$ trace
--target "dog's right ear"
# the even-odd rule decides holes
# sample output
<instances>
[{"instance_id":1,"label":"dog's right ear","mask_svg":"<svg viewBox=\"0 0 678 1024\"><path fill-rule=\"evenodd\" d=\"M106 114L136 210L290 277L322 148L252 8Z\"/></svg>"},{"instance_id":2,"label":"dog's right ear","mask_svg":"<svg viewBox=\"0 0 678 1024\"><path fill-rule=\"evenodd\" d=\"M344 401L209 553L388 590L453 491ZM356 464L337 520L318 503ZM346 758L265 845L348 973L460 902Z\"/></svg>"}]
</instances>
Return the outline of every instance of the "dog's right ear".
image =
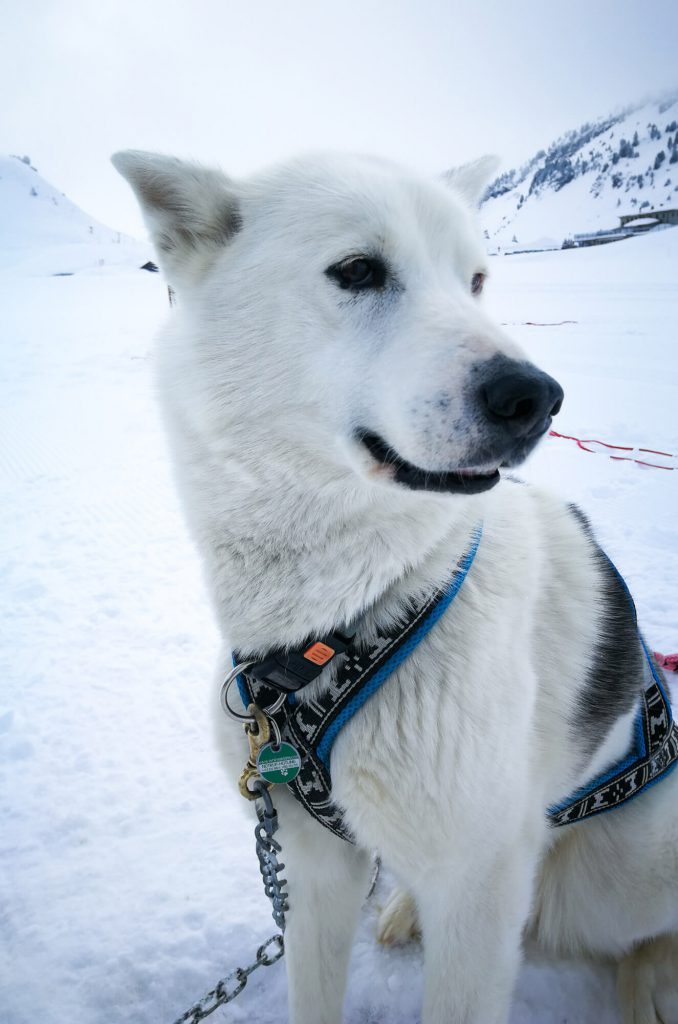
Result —
<instances>
[{"instance_id":1,"label":"dog's right ear","mask_svg":"<svg viewBox=\"0 0 678 1024\"><path fill-rule=\"evenodd\" d=\"M169 282L180 290L182 286L198 279L221 249L239 229L241 222L234 185L221 171L157 154L131 150L115 153L112 159L113 165L131 185L139 202L162 268Z\"/></svg>"},{"instance_id":2,"label":"dog's right ear","mask_svg":"<svg viewBox=\"0 0 678 1024\"><path fill-rule=\"evenodd\" d=\"M486 155L478 159L447 171L443 176L445 183L458 193L462 198L474 208L478 207L484 191L500 165L501 161L496 155Z\"/></svg>"}]
</instances>

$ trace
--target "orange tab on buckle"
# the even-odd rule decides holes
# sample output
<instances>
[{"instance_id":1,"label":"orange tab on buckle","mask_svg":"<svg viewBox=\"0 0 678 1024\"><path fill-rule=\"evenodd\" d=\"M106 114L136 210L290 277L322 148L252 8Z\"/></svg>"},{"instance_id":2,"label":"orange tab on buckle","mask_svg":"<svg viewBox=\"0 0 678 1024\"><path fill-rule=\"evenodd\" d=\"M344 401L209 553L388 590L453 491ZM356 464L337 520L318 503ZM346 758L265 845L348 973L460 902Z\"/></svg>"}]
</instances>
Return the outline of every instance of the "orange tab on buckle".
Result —
<instances>
[{"instance_id":1,"label":"orange tab on buckle","mask_svg":"<svg viewBox=\"0 0 678 1024\"><path fill-rule=\"evenodd\" d=\"M317 665L325 665L334 655L336 650L321 642L315 642L303 653L303 657Z\"/></svg>"}]
</instances>

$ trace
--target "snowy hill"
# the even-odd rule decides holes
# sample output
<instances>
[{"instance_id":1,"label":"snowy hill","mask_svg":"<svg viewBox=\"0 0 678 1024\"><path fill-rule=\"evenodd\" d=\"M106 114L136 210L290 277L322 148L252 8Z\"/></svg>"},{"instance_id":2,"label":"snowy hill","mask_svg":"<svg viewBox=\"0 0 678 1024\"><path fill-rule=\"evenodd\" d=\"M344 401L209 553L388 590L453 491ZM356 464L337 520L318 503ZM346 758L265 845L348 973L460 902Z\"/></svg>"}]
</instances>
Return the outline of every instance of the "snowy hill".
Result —
<instances>
[{"instance_id":1,"label":"snowy hill","mask_svg":"<svg viewBox=\"0 0 678 1024\"><path fill-rule=\"evenodd\" d=\"M149 258L151 248L97 222L41 176L31 164L28 157L0 156L0 267L19 265L38 273L72 273L83 268L116 263L135 262L141 257Z\"/></svg>"},{"instance_id":2,"label":"snowy hill","mask_svg":"<svg viewBox=\"0 0 678 1024\"><path fill-rule=\"evenodd\" d=\"M482 219L491 251L516 249L558 247L574 234L618 227L620 216L643 212L649 209L678 209L678 98L677 94L584 125L557 140L546 150L542 150L521 167L502 174L488 188L482 207Z\"/></svg>"}]
</instances>

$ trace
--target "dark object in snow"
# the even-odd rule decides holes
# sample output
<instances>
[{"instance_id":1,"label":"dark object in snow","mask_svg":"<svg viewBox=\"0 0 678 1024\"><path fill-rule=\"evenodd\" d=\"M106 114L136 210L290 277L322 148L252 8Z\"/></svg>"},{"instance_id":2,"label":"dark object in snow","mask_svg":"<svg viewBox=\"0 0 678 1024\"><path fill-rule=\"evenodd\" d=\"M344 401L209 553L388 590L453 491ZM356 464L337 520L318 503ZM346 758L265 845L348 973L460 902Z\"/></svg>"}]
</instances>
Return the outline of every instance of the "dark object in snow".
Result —
<instances>
[{"instance_id":1,"label":"dark object in snow","mask_svg":"<svg viewBox=\"0 0 678 1024\"><path fill-rule=\"evenodd\" d=\"M139 268L151 272L159 272L158 266L153 262L149 260Z\"/></svg>"},{"instance_id":2,"label":"dark object in snow","mask_svg":"<svg viewBox=\"0 0 678 1024\"><path fill-rule=\"evenodd\" d=\"M51 275L54 276L61 277L74 276L74 272L56 272Z\"/></svg>"}]
</instances>

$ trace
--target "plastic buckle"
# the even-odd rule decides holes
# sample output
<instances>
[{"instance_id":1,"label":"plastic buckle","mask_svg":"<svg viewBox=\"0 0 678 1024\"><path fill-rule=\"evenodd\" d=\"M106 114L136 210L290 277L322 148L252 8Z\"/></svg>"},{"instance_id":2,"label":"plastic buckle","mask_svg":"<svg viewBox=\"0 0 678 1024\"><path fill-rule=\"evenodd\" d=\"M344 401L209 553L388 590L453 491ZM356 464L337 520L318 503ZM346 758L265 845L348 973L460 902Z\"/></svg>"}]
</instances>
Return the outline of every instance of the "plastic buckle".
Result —
<instances>
[{"instance_id":1,"label":"plastic buckle","mask_svg":"<svg viewBox=\"0 0 678 1024\"><path fill-rule=\"evenodd\" d=\"M319 639L315 638L303 647L290 651L280 651L270 654L265 660L254 665L248 669L247 675L265 682L274 688L286 692L296 692L318 677L323 670L336 656L345 652L355 633L355 629L352 633L331 633Z\"/></svg>"}]
</instances>

